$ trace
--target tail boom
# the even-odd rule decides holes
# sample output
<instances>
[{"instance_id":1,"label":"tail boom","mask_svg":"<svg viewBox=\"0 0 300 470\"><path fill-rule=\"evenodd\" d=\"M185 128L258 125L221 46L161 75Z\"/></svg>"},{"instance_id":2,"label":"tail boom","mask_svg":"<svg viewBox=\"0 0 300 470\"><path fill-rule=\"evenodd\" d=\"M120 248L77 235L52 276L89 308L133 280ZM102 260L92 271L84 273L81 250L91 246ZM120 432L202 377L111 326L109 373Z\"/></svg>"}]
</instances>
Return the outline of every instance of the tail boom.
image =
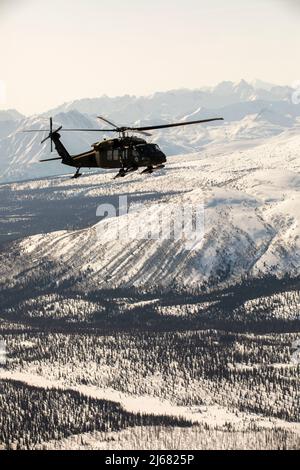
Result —
<instances>
[{"instance_id":1,"label":"tail boom","mask_svg":"<svg viewBox=\"0 0 300 470\"><path fill-rule=\"evenodd\" d=\"M62 143L60 139L61 135L59 133L55 132L51 135L51 140L53 141L55 148L58 154L61 158L62 159L62 163L67 165L76 167L78 166L63 144Z\"/></svg>"}]
</instances>

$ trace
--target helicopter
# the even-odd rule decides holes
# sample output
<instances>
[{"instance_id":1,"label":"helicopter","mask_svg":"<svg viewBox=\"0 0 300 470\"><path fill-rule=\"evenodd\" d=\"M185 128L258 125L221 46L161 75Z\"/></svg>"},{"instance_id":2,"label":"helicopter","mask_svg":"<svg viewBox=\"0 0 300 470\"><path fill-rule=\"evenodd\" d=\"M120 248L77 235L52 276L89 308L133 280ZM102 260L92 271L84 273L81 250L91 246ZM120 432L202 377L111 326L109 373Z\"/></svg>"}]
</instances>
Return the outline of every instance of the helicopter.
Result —
<instances>
[{"instance_id":1,"label":"helicopter","mask_svg":"<svg viewBox=\"0 0 300 470\"><path fill-rule=\"evenodd\" d=\"M75 167L76 171L72 178L77 178L82 175L80 172L81 168L89 168L120 169L114 178L124 177L128 174L137 170L146 167L140 174L150 174L160 169L164 168L167 160L166 156L156 143L149 143L144 139L131 134L138 133L145 136L152 136L148 131L152 130L191 125L223 120L223 118L216 118L193 121L141 127L118 126L111 121L101 116L96 117L112 127L108 129L63 129L62 125L53 131L53 120L50 116L50 127L48 136L41 141L41 145L49 139L50 139L52 153L54 145L59 157L40 160L40 162L46 162L60 159L62 164ZM61 141L61 136L60 132L110 132L117 133L118 137L97 142L91 145L92 150L71 156ZM29 129L22 132L48 132L48 130L42 129Z\"/></svg>"}]
</instances>

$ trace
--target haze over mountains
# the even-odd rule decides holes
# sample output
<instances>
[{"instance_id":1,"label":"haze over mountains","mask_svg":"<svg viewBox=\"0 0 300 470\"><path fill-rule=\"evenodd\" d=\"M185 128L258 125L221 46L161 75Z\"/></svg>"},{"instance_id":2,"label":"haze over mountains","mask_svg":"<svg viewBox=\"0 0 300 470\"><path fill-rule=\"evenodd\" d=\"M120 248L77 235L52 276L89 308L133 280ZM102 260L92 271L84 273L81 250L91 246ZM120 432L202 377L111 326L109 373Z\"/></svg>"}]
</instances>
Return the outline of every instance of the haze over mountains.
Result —
<instances>
[{"instance_id":1,"label":"haze over mountains","mask_svg":"<svg viewBox=\"0 0 300 470\"><path fill-rule=\"evenodd\" d=\"M196 90L183 89L157 93L144 97L126 96L111 98L106 96L78 100L63 104L43 114L26 117L14 110L0 111L0 160L1 168L0 183L69 173L71 169L60 165L60 162L38 163L38 159L50 157L49 145L40 145L42 134L26 134L18 131L30 128L49 128L48 117L53 115L55 124L65 127L104 128L96 116L101 114L120 124L149 124L202 119L221 116L225 119L224 123L201 125L153 132L151 140L158 143L168 156L203 151L211 144L227 147L238 142L243 146L254 146L289 129L297 129L300 124L300 105L293 104L292 97L294 90L289 87L276 86L257 80L250 84L243 80L238 83L223 82L215 87ZM88 149L92 143L104 137L111 137L111 134L83 133L63 134L63 141L71 153L77 153Z\"/></svg>"}]
</instances>

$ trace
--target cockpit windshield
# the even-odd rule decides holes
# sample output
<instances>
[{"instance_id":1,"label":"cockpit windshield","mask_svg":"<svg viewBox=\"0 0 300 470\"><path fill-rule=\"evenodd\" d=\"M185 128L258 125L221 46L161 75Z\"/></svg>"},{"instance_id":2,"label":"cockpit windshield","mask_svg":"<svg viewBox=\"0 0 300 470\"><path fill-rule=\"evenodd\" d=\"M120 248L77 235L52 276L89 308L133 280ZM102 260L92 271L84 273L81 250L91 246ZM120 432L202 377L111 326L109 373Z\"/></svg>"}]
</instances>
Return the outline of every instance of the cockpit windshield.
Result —
<instances>
[{"instance_id":1,"label":"cockpit windshield","mask_svg":"<svg viewBox=\"0 0 300 470\"><path fill-rule=\"evenodd\" d=\"M145 145L140 145L136 146L136 148L141 155L146 155L144 154L150 155L156 153L159 149L158 145L156 144L143 144Z\"/></svg>"}]
</instances>

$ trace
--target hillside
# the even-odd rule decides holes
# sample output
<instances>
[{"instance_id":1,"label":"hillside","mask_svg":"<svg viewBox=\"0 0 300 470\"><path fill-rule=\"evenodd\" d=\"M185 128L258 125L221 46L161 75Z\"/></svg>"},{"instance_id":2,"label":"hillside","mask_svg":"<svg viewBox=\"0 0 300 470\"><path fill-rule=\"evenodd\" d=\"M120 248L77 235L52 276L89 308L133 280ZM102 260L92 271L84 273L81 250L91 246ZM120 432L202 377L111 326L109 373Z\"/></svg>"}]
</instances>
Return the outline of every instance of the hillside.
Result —
<instances>
[{"instance_id":1,"label":"hillside","mask_svg":"<svg viewBox=\"0 0 300 470\"><path fill-rule=\"evenodd\" d=\"M10 247L9 252L14 261L12 279L6 253L1 258L0 273L4 282L19 284L26 271L27 281L37 275L37 265L40 277L50 262L53 266L57 283L72 277L75 284L84 282L90 288L153 286L188 288L206 285L217 286L239 282L245 277L282 276L298 277L300 270L300 225L299 221L300 161L300 138L297 130L292 130L271 139L265 144L248 149L222 150L217 146L200 153L170 158L167 168L150 176L135 173L121 180L113 180L113 172L87 175L76 181L63 177L1 186L2 200L6 206L6 195L13 192L15 201L10 210L6 207L6 220L2 223L1 232L10 223L10 233L2 241L23 238ZM158 239L147 239L149 230L156 233L158 221L157 210L163 210L162 227L172 226L172 208L182 204L197 207L204 203L204 231L194 240L181 235L176 239L172 236ZM134 209L121 217L102 220L96 216L97 206L109 203L118 204L118 196L128 195L128 204ZM17 205L23 205L23 223L16 214ZM120 236L116 237L116 223L120 223ZM141 226L145 231L142 235L137 232ZM132 236L126 232L126 227L132 231Z\"/></svg>"},{"instance_id":2,"label":"hillside","mask_svg":"<svg viewBox=\"0 0 300 470\"><path fill-rule=\"evenodd\" d=\"M196 90L174 90L141 97L127 96L111 98L106 96L77 100L67 103L39 115L26 117L21 115L16 110L0 111L0 159L1 169L0 182L6 182L59 175L68 173L69 169L57 162L39 163L40 159L49 157L50 152L49 145L40 145L43 134L25 134L22 129L49 129L49 116L53 116L55 127L61 125L65 128L105 128L97 118L100 113L120 125L147 125L209 118L222 116L225 122L156 131L149 140L158 144L167 155L178 155L199 152L211 145L222 145L235 144L254 146L289 129L296 129L299 124L300 114L300 105L293 104L291 100L293 90L288 87L268 86L258 81L251 85L243 80L239 83L223 82L215 87ZM110 135L84 132L80 133L64 133L62 139L69 151L74 154L88 150L93 142Z\"/></svg>"},{"instance_id":3,"label":"hillside","mask_svg":"<svg viewBox=\"0 0 300 470\"><path fill-rule=\"evenodd\" d=\"M115 171L87 173L78 180L70 179L71 174L0 185L0 337L7 361L0 370L1 425L0 449L190 449L299 449L299 369L300 243L299 201L300 181L300 127L296 118L293 124L278 122L272 113L246 115L242 120L186 133L178 131L177 141L197 147L197 152L169 157L166 168L150 175L133 173L122 179L113 180ZM173 210L182 207L204 208L204 223L193 240L187 232L160 239L161 231L178 223ZM26 160L28 174L36 167L31 158L40 148L34 138L26 136L29 152L24 154L21 139L18 144L20 160ZM118 210L119 198L127 196L130 211L118 217L102 218L111 203ZM67 125L83 118L79 111L70 110L59 116ZM28 122L35 125L45 125L39 118L30 118ZM85 119L96 126L94 118L86 115ZM14 167L23 169L17 158Z\"/></svg>"}]
</instances>

